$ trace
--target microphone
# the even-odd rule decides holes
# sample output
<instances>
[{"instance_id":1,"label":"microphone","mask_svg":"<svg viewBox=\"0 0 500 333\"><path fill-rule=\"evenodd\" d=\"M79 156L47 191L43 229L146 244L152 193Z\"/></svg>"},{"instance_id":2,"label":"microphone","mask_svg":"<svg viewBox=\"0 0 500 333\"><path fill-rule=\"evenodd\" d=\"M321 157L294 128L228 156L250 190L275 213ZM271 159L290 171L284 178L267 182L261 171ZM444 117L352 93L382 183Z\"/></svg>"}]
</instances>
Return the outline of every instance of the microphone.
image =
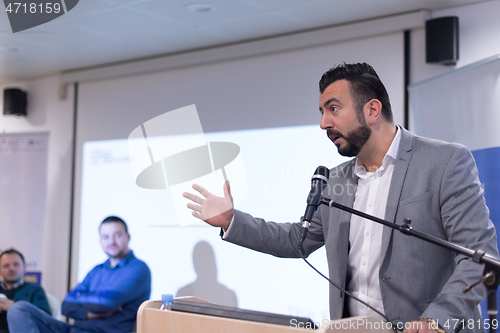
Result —
<instances>
[{"instance_id":1,"label":"microphone","mask_svg":"<svg viewBox=\"0 0 500 333\"><path fill-rule=\"evenodd\" d=\"M323 166L318 166L314 174L311 179L311 189L307 199L307 207L303 219L301 240L298 247L298 253L307 264L315 271L341 292L369 308L382 317L389 324L392 322L385 315L366 302L353 295L343 288L332 281L325 275L308 262L302 251L302 247L308 232L308 229L314 213L319 205L322 204L328 205L330 208L335 207L365 218L367 218L385 225L390 225L394 229L394 224L342 205L337 203L333 200L322 197L322 193L329 179L329 169ZM402 333L392 323L391 326L395 333ZM408 225L409 221L405 223Z\"/></svg>"},{"instance_id":2,"label":"microphone","mask_svg":"<svg viewBox=\"0 0 500 333\"><path fill-rule=\"evenodd\" d=\"M329 177L329 169L324 166L318 166L314 174L311 179L311 189L308 196L307 201L307 205L305 213L303 218L302 229L302 237L300 242L299 249L301 249L304 241L307 235L308 231L313 215L317 208L320 204L321 199L323 190L327 184Z\"/></svg>"}]
</instances>

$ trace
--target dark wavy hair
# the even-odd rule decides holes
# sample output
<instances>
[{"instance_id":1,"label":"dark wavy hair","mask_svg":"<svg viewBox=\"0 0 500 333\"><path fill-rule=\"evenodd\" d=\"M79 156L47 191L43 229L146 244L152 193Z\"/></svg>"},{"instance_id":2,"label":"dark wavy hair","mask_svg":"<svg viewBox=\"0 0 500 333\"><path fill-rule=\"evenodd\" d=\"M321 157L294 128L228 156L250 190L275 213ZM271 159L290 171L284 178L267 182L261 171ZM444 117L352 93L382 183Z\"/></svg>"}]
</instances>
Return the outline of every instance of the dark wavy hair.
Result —
<instances>
[{"instance_id":1,"label":"dark wavy hair","mask_svg":"<svg viewBox=\"0 0 500 333\"><path fill-rule=\"evenodd\" d=\"M363 106L372 99L376 99L380 101L382 105L382 114L387 121L393 122L393 116L389 97L385 87L373 67L366 63L359 63L349 64L345 63L333 67L323 74L319 82L319 88L321 95L327 87L336 81L341 80L347 80L350 84L350 91L351 97L354 101L354 105L358 114L362 113Z\"/></svg>"},{"instance_id":2,"label":"dark wavy hair","mask_svg":"<svg viewBox=\"0 0 500 333\"><path fill-rule=\"evenodd\" d=\"M125 231L128 235L128 229L127 225L124 220L116 216L108 216L102 221L99 227L99 232L101 227L101 226L106 223L122 223L125 229Z\"/></svg>"},{"instance_id":3,"label":"dark wavy hair","mask_svg":"<svg viewBox=\"0 0 500 333\"><path fill-rule=\"evenodd\" d=\"M0 257L0 259L3 255L8 254L15 254L19 255L22 260L24 266L25 264L25 260L23 255L18 251L12 248L1 252Z\"/></svg>"}]
</instances>

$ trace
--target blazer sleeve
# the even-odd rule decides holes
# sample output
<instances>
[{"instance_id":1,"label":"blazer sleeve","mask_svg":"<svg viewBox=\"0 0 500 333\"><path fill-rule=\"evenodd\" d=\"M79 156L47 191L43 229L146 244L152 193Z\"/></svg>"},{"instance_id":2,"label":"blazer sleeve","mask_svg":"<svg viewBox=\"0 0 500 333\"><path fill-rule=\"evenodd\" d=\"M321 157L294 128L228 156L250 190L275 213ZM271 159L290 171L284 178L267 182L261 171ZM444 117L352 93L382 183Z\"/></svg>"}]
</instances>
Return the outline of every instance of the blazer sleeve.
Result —
<instances>
[{"instance_id":1,"label":"blazer sleeve","mask_svg":"<svg viewBox=\"0 0 500 333\"><path fill-rule=\"evenodd\" d=\"M459 146L449 159L442 178L441 191L439 195L442 222L449 241L466 247L473 250L483 249L487 254L498 257L498 252L495 227L489 218L489 211L486 205L482 189L474 159L470 151L465 146ZM477 305L486 297L486 288L482 284L475 287L467 294L462 293L463 288L476 282L480 279L483 268L469 258L458 254L455 259L456 267L441 291L425 310L421 317L433 318L442 326L452 318L462 318L467 320L476 310ZM451 330L455 327L452 322ZM434 269L439 270L439 266Z\"/></svg>"},{"instance_id":2,"label":"blazer sleeve","mask_svg":"<svg viewBox=\"0 0 500 333\"><path fill-rule=\"evenodd\" d=\"M302 228L300 223L284 223L268 222L263 219L254 217L241 211L235 210L235 214L234 219L230 227L224 235L223 239L229 242L278 257L293 258L300 258L301 256L298 250L299 241L301 234ZM306 257L324 244L323 230L319 213L316 212L311 222L308 235L303 246L303 252Z\"/></svg>"}]
</instances>

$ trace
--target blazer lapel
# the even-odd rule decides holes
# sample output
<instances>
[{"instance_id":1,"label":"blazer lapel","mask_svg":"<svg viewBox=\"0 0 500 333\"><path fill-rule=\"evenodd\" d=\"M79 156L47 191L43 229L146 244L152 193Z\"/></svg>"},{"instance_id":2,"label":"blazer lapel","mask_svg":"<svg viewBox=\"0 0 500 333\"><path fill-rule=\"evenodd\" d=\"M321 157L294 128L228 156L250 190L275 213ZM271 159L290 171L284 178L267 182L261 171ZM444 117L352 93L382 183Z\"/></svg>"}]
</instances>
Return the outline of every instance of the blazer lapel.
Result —
<instances>
[{"instance_id":1,"label":"blazer lapel","mask_svg":"<svg viewBox=\"0 0 500 333\"><path fill-rule=\"evenodd\" d=\"M338 243L337 247L343 249L344 256L340 260L341 264L338 266L343 268L342 269L341 273L344 278L344 285L346 285L345 278L346 280L347 273L348 255L350 251L350 243L349 239L350 229L351 213L341 210L340 209L338 225ZM339 199L339 203L352 209L355 197L359 178L355 175L356 159L353 159L349 165L349 174L344 178L346 178L344 186L345 192ZM337 209L336 207L331 209Z\"/></svg>"},{"instance_id":2,"label":"blazer lapel","mask_svg":"<svg viewBox=\"0 0 500 333\"><path fill-rule=\"evenodd\" d=\"M394 221L398 207L402 189L408 168L412 155L411 151L413 146L413 134L401 127L402 132L401 139L396 160L395 163L388 196L385 216L385 220L399 224L403 221ZM382 240L381 259L385 258L394 229L387 227L385 227L383 231Z\"/></svg>"},{"instance_id":3,"label":"blazer lapel","mask_svg":"<svg viewBox=\"0 0 500 333\"><path fill-rule=\"evenodd\" d=\"M352 208L354 201L357 188L358 180L359 178L355 175L356 159L352 159L348 166L349 173L346 176L345 193L342 197L341 204ZM349 222L350 220L351 213L346 212L342 210L342 218L346 217Z\"/></svg>"},{"instance_id":4,"label":"blazer lapel","mask_svg":"<svg viewBox=\"0 0 500 333\"><path fill-rule=\"evenodd\" d=\"M356 189L357 191L358 177L355 175L356 159L352 159L346 166L345 170L342 170L343 174L343 178L345 179L343 186L344 186L344 190L341 196L337 198L339 204L352 208L355 199ZM349 231L351 217L351 213L339 209L339 219L337 223L343 224L347 224L347 226L339 226L339 230L345 230ZM349 234L345 235L342 235L341 239L345 237L347 241L347 247L349 242ZM331 209L337 209L336 207Z\"/></svg>"}]
</instances>

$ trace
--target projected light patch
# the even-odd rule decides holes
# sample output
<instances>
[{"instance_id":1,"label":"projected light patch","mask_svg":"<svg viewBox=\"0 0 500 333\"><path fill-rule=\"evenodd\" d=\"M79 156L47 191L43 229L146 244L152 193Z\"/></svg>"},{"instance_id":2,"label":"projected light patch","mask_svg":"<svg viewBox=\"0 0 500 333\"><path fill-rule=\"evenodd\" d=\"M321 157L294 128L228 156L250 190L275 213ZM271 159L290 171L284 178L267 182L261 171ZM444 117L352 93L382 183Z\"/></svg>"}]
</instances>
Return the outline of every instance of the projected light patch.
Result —
<instances>
[{"instance_id":1,"label":"projected light patch","mask_svg":"<svg viewBox=\"0 0 500 333\"><path fill-rule=\"evenodd\" d=\"M191 186L195 183L200 185L217 195L223 196L223 188L225 180L230 180L233 198L235 203L241 202L247 194L247 185L245 169L239 146L230 142L206 142L195 104L162 114L146 122L132 131L128 140L131 162L137 185L142 188L149 189L169 189L176 209L176 213L181 226L196 224L201 225L206 225L191 215L191 211L186 206L188 200L181 196L183 192L194 192ZM215 210L210 217L223 213Z\"/></svg>"}]
</instances>

